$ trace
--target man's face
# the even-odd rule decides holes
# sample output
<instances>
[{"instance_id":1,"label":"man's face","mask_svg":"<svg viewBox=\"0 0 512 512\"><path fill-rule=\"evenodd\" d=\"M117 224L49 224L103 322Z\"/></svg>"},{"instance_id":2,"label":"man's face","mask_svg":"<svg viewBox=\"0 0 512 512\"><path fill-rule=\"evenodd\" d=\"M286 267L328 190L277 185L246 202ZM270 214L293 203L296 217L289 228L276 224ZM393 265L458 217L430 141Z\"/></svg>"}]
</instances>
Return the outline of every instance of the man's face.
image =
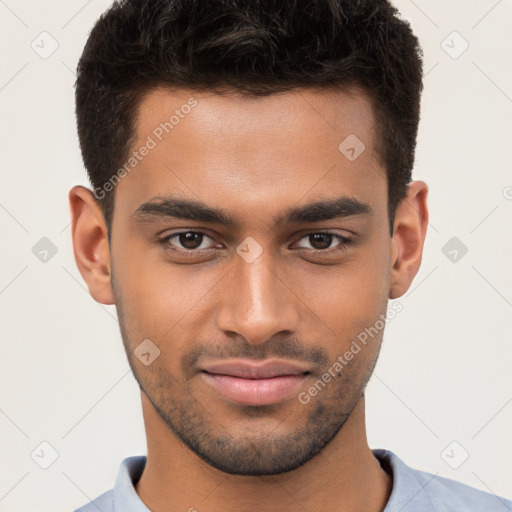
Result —
<instances>
[{"instance_id":1,"label":"man's face","mask_svg":"<svg viewBox=\"0 0 512 512\"><path fill-rule=\"evenodd\" d=\"M251 475L274 474L295 469L320 452L339 431L361 397L374 366L382 338L382 329L365 343L349 362L343 357L361 333L379 323L385 313L390 290L390 240L388 220L386 174L374 150L376 133L370 101L361 93L295 91L254 99L177 91L152 91L140 106L134 150L147 145L147 153L116 186L111 245L112 276L122 335L134 376L164 422L194 452L217 469L230 473ZM228 224L213 216L187 218L187 207L164 202L173 198L220 211L233 222ZM316 202L346 201L336 217L327 207L289 216L291 210L301 210ZM327 371L331 375L323 387L317 383ZM172 124L161 127L178 110Z\"/></svg>"}]
</instances>

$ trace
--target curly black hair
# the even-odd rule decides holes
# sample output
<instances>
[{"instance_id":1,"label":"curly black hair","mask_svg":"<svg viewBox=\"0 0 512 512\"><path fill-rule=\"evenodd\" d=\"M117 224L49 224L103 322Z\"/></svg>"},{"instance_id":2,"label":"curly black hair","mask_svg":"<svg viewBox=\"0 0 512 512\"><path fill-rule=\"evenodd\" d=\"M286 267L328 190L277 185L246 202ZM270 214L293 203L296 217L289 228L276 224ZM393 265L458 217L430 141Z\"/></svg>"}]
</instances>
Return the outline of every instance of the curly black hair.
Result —
<instances>
[{"instance_id":1,"label":"curly black hair","mask_svg":"<svg viewBox=\"0 0 512 512\"><path fill-rule=\"evenodd\" d=\"M318 88L359 86L371 97L377 125L377 152L387 172L388 184L388 210L391 234L397 206L405 196L413 167L422 88L422 51L409 24L387 0L126 0L116 2L98 19L90 34L77 68L76 93L76 112L78 133L83 160L93 187L101 187L125 161L135 140L137 110L143 96L154 87L176 87L224 94L230 91L254 97L306 87ZM99 201L110 235L114 198L113 189Z\"/></svg>"}]
</instances>

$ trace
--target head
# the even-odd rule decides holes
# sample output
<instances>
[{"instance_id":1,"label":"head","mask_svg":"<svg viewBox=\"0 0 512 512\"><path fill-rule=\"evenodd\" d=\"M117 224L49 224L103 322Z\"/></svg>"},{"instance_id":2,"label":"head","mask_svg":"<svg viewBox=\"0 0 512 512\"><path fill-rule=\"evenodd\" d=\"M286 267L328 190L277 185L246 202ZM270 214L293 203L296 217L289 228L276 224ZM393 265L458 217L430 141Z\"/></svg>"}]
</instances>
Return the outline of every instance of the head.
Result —
<instances>
[{"instance_id":1,"label":"head","mask_svg":"<svg viewBox=\"0 0 512 512\"><path fill-rule=\"evenodd\" d=\"M76 112L81 150L94 192L76 186L70 193L76 261L93 297L101 303L116 305L128 360L144 396L170 431L203 460L224 472L251 475L274 474L292 470L312 459L338 434L362 397L379 352L389 299L404 294L419 268L427 220L425 183L411 181L422 85L421 52L409 26L386 1L312 0L308 2L136 0L116 3L96 22L79 63L76 90ZM222 363L243 359L258 364L269 361L288 362L301 370L293 391L279 400L248 403L220 391L208 370Z\"/></svg>"}]
</instances>

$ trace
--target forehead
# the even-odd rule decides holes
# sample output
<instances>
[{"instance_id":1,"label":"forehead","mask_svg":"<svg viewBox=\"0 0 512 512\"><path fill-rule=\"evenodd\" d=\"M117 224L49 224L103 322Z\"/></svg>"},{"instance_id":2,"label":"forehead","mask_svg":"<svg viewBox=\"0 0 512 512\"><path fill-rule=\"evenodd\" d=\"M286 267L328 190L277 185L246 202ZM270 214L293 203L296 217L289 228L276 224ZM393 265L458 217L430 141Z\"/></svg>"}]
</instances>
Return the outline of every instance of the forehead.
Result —
<instances>
[{"instance_id":1,"label":"forehead","mask_svg":"<svg viewBox=\"0 0 512 512\"><path fill-rule=\"evenodd\" d=\"M169 89L156 89L147 94L141 102L135 126L137 137L131 149L139 154L137 161L116 188L116 203L133 212L140 204L156 196L172 195L206 202L213 206L230 205L242 214L251 212L275 214L282 209L273 207L284 203L288 206L302 200L346 194L372 203L385 196L387 189L386 175L375 152L375 125L371 101L362 91L354 89L349 91L300 89L258 97L249 97L233 93L222 95L209 92Z\"/></svg>"},{"instance_id":2,"label":"forehead","mask_svg":"<svg viewBox=\"0 0 512 512\"><path fill-rule=\"evenodd\" d=\"M226 148L244 141L244 147L249 147L250 139L255 137L255 142L272 141L272 146L279 143L290 145L321 138L327 143L332 139L335 143L349 128L367 139L373 130L374 120L370 97L360 89L327 89L323 90L299 89L257 97L243 95L237 92L223 94L196 92L180 89L159 89L151 91L145 95L139 106L136 130L139 136L150 134L163 123L169 122L171 126L162 134L170 139L181 132L188 137L199 131L201 136L219 142L225 135L230 137L221 142ZM370 146L372 141L366 140Z\"/></svg>"}]
</instances>

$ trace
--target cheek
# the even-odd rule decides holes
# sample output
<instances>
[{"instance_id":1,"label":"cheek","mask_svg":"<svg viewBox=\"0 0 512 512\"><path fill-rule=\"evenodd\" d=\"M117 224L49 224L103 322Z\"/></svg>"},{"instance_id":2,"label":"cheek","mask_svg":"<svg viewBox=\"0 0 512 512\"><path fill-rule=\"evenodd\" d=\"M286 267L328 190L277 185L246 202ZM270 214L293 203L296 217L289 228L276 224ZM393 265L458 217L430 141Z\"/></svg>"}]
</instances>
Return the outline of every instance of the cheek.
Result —
<instances>
[{"instance_id":1,"label":"cheek","mask_svg":"<svg viewBox=\"0 0 512 512\"><path fill-rule=\"evenodd\" d=\"M353 333L354 328L367 326L368 322L372 324L385 307L389 290L389 271L387 257L383 257L383 249L380 253L376 250L360 250L353 257L347 258L343 264L335 267L320 267L316 270L314 275L304 273L297 281L307 282L309 286L302 286L302 295L304 301L319 318L334 331L340 333L349 332Z\"/></svg>"},{"instance_id":2,"label":"cheek","mask_svg":"<svg viewBox=\"0 0 512 512\"><path fill-rule=\"evenodd\" d=\"M376 247L362 249L340 266L317 270L314 277L302 275L302 282L309 282L309 287L302 287L302 292L298 293L314 314L309 313L309 322L307 328L316 340L322 339L333 360L347 351L354 340L358 340L361 347L369 346L372 350L362 350L357 359L372 359L379 346L385 324L382 319L383 314L385 318L389 289L389 267L387 246L384 242L380 247Z\"/></svg>"},{"instance_id":3,"label":"cheek","mask_svg":"<svg viewBox=\"0 0 512 512\"><path fill-rule=\"evenodd\" d=\"M215 269L201 269L197 266L177 266L166 263L162 257L156 258L148 257L122 257L116 259L115 270L116 291L122 305L124 321L133 343L146 338L151 339L161 350L171 346L174 354L183 352L194 339L199 338L199 330L204 319L203 309L208 302L208 298L215 292L215 285L222 276L222 271ZM144 254L142 250L137 254ZM145 254L149 253L146 247Z\"/></svg>"}]
</instances>

